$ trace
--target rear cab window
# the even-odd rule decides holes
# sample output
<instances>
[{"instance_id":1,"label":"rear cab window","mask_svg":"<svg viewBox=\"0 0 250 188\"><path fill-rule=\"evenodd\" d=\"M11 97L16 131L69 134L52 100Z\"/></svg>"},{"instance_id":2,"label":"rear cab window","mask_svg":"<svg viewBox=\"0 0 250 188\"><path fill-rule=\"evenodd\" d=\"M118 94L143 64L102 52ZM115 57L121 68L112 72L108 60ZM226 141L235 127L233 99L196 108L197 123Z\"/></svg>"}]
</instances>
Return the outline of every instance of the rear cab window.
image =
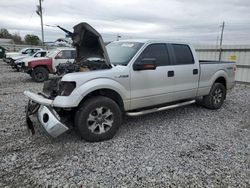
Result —
<instances>
[{"instance_id":1,"label":"rear cab window","mask_svg":"<svg viewBox=\"0 0 250 188\"><path fill-rule=\"evenodd\" d=\"M175 61L174 62L175 65L184 65L193 64L195 63L194 60L192 52L189 46L184 44L171 44L174 54Z\"/></svg>"}]
</instances>

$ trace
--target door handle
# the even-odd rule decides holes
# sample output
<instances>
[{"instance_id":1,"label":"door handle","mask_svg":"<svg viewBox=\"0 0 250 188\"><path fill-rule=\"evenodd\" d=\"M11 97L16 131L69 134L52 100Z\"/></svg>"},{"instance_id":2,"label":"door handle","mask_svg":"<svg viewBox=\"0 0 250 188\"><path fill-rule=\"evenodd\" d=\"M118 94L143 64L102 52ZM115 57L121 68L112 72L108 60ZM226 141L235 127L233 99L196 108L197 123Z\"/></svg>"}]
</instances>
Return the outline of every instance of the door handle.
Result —
<instances>
[{"instance_id":1,"label":"door handle","mask_svg":"<svg viewBox=\"0 0 250 188\"><path fill-rule=\"evenodd\" d=\"M197 75L198 73L198 69L193 69L193 75Z\"/></svg>"},{"instance_id":2,"label":"door handle","mask_svg":"<svg viewBox=\"0 0 250 188\"><path fill-rule=\"evenodd\" d=\"M174 77L174 71L168 71L168 77Z\"/></svg>"}]
</instances>

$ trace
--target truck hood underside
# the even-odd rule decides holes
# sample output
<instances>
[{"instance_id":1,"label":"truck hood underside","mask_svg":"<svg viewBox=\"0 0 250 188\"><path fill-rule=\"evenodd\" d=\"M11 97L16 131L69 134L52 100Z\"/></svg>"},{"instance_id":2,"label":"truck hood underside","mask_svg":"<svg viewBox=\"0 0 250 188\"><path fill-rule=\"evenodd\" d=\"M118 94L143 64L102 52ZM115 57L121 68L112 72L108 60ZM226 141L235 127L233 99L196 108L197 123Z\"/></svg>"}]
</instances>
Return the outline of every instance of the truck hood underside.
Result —
<instances>
[{"instance_id":1,"label":"truck hood underside","mask_svg":"<svg viewBox=\"0 0 250 188\"><path fill-rule=\"evenodd\" d=\"M74 32L72 38L74 47L75 45L77 52L76 62L77 61L78 62L83 60L87 60L89 58L96 58L103 59L105 63L108 67L111 67L110 61L106 50L105 45L101 36L96 30L87 23L79 23L78 25L74 26Z\"/></svg>"},{"instance_id":2,"label":"truck hood underside","mask_svg":"<svg viewBox=\"0 0 250 188\"><path fill-rule=\"evenodd\" d=\"M73 42L73 46L75 46L76 50L76 58L74 63L69 63L59 64L56 69L58 75L62 76L68 73L79 72L83 72L95 70L108 69L112 68L106 49L105 45L101 36L96 30L87 23L83 22L78 24L74 26L74 31L73 33L59 26L60 30L61 29L71 36ZM58 90L61 78L56 78L48 81L44 83L43 92L50 96L52 98L59 94L61 92Z\"/></svg>"},{"instance_id":3,"label":"truck hood underside","mask_svg":"<svg viewBox=\"0 0 250 188\"><path fill-rule=\"evenodd\" d=\"M59 75L63 75L68 73L77 72L89 71L93 70L108 69L112 67L106 49L105 45L101 36L96 30L87 23L83 22L78 24L74 27L74 31L73 33L64 29L60 27L63 30L69 35L71 36L73 42L73 46L75 46L76 50L76 58L74 63L72 63L60 64L57 68L58 73Z\"/></svg>"}]
</instances>

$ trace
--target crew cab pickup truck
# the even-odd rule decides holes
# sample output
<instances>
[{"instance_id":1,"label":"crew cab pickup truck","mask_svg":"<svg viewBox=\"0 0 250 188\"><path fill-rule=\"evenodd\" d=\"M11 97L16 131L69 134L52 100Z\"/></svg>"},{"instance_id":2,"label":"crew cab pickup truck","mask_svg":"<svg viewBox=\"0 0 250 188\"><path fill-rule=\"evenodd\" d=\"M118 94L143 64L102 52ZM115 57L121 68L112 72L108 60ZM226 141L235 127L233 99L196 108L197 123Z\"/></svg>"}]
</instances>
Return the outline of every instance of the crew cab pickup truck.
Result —
<instances>
[{"instance_id":1,"label":"crew cab pickup truck","mask_svg":"<svg viewBox=\"0 0 250 188\"><path fill-rule=\"evenodd\" d=\"M38 51L42 50L42 48L38 48L34 47L36 48L30 47L32 48L24 48L22 49L18 52L11 52L5 53L5 55L3 59L4 62L9 63L16 57L18 57L23 56L23 57L27 56L32 55Z\"/></svg>"},{"instance_id":2,"label":"crew cab pickup truck","mask_svg":"<svg viewBox=\"0 0 250 188\"><path fill-rule=\"evenodd\" d=\"M75 58L76 53L74 48L56 48L58 49L51 50L47 56L45 57L38 58L32 59L27 59L23 61L21 66L19 66L21 71L24 72L28 73L36 82L42 82L48 79L49 78L49 74L55 74L57 71L56 66L67 62L73 62Z\"/></svg>"},{"instance_id":3,"label":"crew cab pickup truck","mask_svg":"<svg viewBox=\"0 0 250 188\"><path fill-rule=\"evenodd\" d=\"M31 114L37 114L40 123L47 133L53 137L57 137L72 128L76 129L82 138L90 142L101 141L110 139L114 136L122 122L123 113L130 116L136 116L191 104L197 101L205 107L209 109L216 109L220 108L226 98L226 94L228 90L233 88L235 84L235 63L231 62L198 61L194 48L190 44L184 43L168 42L164 40L132 40L116 41L109 44L105 47L100 34L86 23L80 23L74 27L74 32L72 36L74 44L77 50L77 55L76 60L69 69L72 71L66 70L62 78L53 80L44 84L44 89L42 93L36 94L27 90L23 93L30 99L27 109L27 123L33 134L35 130L32 122L29 118ZM79 67L74 70L72 67ZM68 66L63 68L68 69Z\"/></svg>"}]
</instances>

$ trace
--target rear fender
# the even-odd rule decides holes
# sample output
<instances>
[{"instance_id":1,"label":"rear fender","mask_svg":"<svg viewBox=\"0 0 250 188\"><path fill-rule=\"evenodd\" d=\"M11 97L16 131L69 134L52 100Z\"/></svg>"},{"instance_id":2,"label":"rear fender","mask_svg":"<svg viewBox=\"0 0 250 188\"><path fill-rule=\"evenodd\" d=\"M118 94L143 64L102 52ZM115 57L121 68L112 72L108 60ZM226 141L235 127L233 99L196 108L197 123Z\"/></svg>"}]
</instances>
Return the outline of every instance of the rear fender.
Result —
<instances>
[{"instance_id":1,"label":"rear fender","mask_svg":"<svg viewBox=\"0 0 250 188\"><path fill-rule=\"evenodd\" d=\"M221 69L219 70L212 75L210 79L205 82L201 83L203 84L199 86L201 87L199 87L197 96L203 96L208 95L212 87L212 86L218 78L223 77L226 81L226 85L228 81L228 76L226 72L223 70Z\"/></svg>"}]
</instances>

